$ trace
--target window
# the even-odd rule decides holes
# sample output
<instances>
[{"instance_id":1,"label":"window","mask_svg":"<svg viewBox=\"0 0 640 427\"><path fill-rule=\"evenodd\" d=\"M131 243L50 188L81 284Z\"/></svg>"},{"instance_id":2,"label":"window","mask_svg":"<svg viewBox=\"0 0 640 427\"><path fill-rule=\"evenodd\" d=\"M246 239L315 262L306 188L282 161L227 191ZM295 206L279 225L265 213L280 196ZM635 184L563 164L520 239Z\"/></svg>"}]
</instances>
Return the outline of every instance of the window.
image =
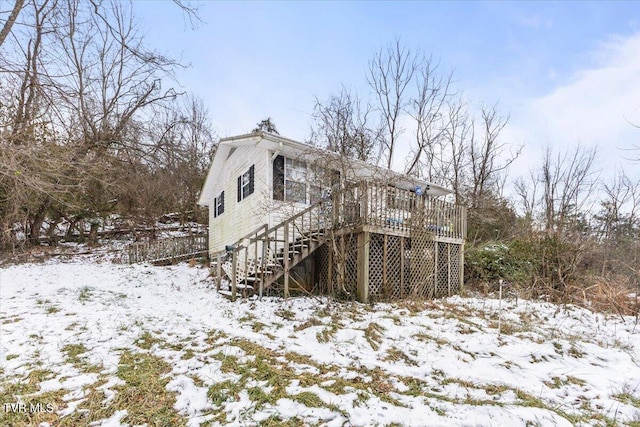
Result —
<instances>
[{"instance_id":1,"label":"window","mask_svg":"<svg viewBox=\"0 0 640 427\"><path fill-rule=\"evenodd\" d=\"M286 158L285 161L285 201L306 203L307 168L306 163L302 161Z\"/></svg>"},{"instance_id":2,"label":"window","mask_svg":"<svg viewBox=\"0 0 640 427\"><path fill-rule=\"evenodd\" d=\"M224 191L222 191L219 196L214 199L214 217L220 216L224 211Z\"/></svg>"},{"instance_id":3,"label":"window","mask_svg":"<svg viewBox=\"0 0 640 427\"><path fill-rule=\"evenodd\" d=\"M330 194L329 189L336 176L336 172L314 165L308 165L306 162L278 155L273 159L273 199L283 201L305 203L315 203Z\"/></svg>"},{"instance_id":4,"label":"window","mask_svg":"<svg viewBox=\"0 0 640 427\"><path fill-rule=\"evenodd\" d=\"M237 182L237 198L238 202L242 201L247 197L254 192L254 164L244 173L238 177Z\"/></svg>"}]
</instances>

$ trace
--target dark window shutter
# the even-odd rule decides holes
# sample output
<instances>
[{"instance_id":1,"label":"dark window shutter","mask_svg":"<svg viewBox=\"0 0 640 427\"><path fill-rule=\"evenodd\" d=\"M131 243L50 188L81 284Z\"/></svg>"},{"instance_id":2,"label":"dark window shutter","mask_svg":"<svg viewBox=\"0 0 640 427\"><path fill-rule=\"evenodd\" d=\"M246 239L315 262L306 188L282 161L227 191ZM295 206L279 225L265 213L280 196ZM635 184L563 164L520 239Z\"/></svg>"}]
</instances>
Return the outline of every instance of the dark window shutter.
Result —
<instances>
[{"instance_id":1,"label":"dark window shutter","mask_svg":"<svg viewBox=\"0 0 640 427\"><path fill-rule=\"evenodd\" d=\"M218 203L217 205L218 198L214 198L213 211L214 209L214 217L215 219L218 215Z\"/></svg>"},{"instance_id":2,"label":"dark window shutter","mask_svg":"<svg viewBox=\"0 0 640 427\"><path fill-rule=\"evenodd\" d=\"M278 155L273 161L273 199L276 200L284 201L284 158L282 155Z\"/></svg>"},{"instance_id":3,"label":"dark window shutter","mask_svg":"<svg viewBox=\"0 0 640 427\"><path fill-rule=\"evenodd\" d=\"M249 183L247 195L249 195L253 193L254 191L254 173L255 165L252 165L249 169Z\"/></svg>"},{"instance_id":4,"label":"dark window shutter","mask_svg":"<svg viewBox=\"0 0 640 427\"><path fill-rule=\"evenodd\" d=\"M222 191L219 197L220 197L220 210L218 214L220 215L221 214L224 212L224 191Z\"/></svg>"},{"instance_id":5,"label":"dark window shutter","mask_svg":"<svg viewBox=\"0 0 640 427\"><path fill-rule=\"evenodd\" d=\"M242 175L240 175L237 180L237 200L239 203L242 199Z\"/></svg>"}]
</instances>

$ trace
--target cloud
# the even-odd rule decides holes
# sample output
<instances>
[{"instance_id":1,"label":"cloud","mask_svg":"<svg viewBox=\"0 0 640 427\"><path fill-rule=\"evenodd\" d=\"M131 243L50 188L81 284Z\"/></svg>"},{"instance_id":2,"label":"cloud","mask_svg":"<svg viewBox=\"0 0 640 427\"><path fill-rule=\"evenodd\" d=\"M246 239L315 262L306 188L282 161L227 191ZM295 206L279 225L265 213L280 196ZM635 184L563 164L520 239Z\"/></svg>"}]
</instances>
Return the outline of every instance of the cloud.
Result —
<instances>
[{"instance_id":1,"label":"cloud","mask_svg":"<svg viewBox=\"0 0 640 427\"><path fill-rule=\"evenodd\" d=\"M541 16L536 14L534 15L524 15L516 17L515 20L516 23L526 28L536 29L547 28L551 28L554 22L550 19L541 17Z\"/></svg>"},{"instance_id":2,"label":"cloud","mask_svg":"<svg viewBox=\"0 0 640 427\"><path fill-rule=\"evenodd\" d=\"M575 73L568 83L557 87L544 96L526 100L511 115L511 122L502 135L514 144L525 144L525 151L518 168L538 162L545 147L550 146L555 150L567 150L579 144L586 146L599 146L599 166L604 170L613 169L620 166L630 165L622 158L630 154L624 151L640 141L640 131L629 123L640 124L640 33L630 37L613 37L600 45L592 54L592 67ZM529 168L525 166L523 172Z\"/></svg>"}]
</instances>

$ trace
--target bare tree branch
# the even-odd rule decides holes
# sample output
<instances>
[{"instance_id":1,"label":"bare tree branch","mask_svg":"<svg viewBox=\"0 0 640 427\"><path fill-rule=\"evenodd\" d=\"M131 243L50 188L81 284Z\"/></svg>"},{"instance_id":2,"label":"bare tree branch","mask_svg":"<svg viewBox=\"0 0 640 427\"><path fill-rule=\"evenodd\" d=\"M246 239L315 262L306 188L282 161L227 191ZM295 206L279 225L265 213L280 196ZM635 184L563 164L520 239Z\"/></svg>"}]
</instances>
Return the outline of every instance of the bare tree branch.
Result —
<instances>
[{"instance_id":1,"label":"bare tree branch","mask_svg":"<svg viewBox=\"0 0 640 427\"><path fill-rule=\"evenodd\" d=\"M0 47L2 46L5 40L11 31L12 28L15 23L20 12L24 4L24 0L15 0L13 8L9 16L5 22L0 32Z\"/></svg>"}]
</instances>

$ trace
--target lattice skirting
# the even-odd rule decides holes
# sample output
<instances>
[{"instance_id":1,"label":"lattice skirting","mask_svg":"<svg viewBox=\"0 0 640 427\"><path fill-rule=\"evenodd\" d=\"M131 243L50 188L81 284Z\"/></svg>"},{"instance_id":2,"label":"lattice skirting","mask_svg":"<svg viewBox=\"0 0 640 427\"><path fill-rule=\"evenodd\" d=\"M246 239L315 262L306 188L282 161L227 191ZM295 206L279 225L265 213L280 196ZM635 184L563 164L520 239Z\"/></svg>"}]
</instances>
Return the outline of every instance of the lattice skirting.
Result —
<instances>
[{"instance_id":1,"label":"lattice skirting","mask_svg":"<svg viewBox=\"0 0 640 427\"><path fill-rule=\"evenodd\" d=\"M352 299L356 299L357 261L357 235L344 235L321 246L315 253L315 288L322 294L330 294L339 295L346 298Z\"/></svg>"},{"instance_id":2,"label":"lattice skirting","mask_svg":"<svg viewBox=\"0 0 640 427\"><path fill-rule=\"evenodd\" d=\"M415 236L411 238L371 233L369 247L369 298L374 301L387 301L408 298L431 298L452 295L460 291L462 268L462 246L458 244L438 242L427 236ZM315 267L315 289L322 293L336 294L355 299L357 278L357 252L363 249L357 246L357 235L347 235L337 239L334 243L325 244L316 251L314 259Z\"/></svg>"}]
</instances>

